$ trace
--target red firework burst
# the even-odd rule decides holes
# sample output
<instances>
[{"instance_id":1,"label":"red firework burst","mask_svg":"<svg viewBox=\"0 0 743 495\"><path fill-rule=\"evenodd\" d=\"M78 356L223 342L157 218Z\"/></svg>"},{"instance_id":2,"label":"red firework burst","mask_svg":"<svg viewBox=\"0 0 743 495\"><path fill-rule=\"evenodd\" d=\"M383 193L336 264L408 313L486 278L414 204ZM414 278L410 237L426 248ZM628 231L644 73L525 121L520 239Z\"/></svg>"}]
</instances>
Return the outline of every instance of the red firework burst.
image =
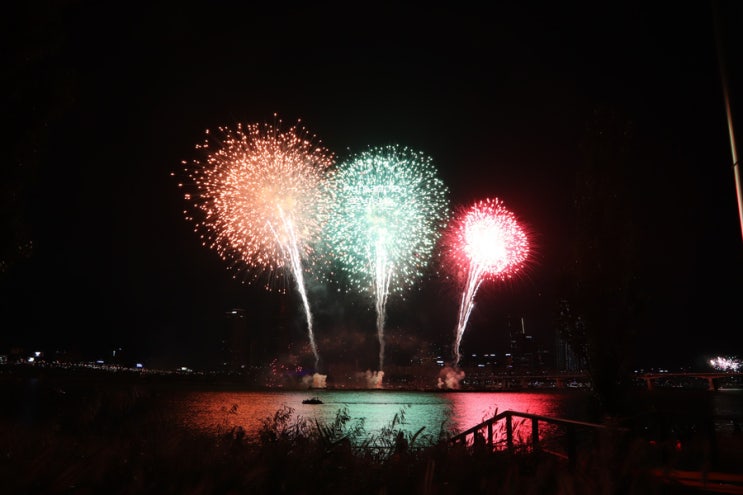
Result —
<instances>
[{"instance_id":1,"label":"red firework burst","mask_svg":"<svg viewBox=\"0 0 743 495\"><path fill-rule=\"evenodd\" d=\"M455 357L454 366L457 367L461 357L460 350L461 340L474 304L475 296L482 282L487 279L509 279L522 267L529 253L529 242L525 231L519 223L512 212L505 208L502 201L496 198L481 200L467 209L458 210L448 231L444 236L446 248L445 255L455 276L462 286L462 290L454 348Z\"/></svg>"},{"instance_id":2,"label":"red firework burst","mask_svg":"<svg viewBox=\"0 0 743 495\"><path fill-rule=\"evenodd\" d=\"M468 278L468 274L477 273L480 279L508 279L514 276L523 266L529 254L529 241L525 230L520 224L513 213L505 207L499 198L488 198L475 203L468 208L460 208L456 213L445 240L447 260L457 278Z\"/></svg>"}]
</instances>

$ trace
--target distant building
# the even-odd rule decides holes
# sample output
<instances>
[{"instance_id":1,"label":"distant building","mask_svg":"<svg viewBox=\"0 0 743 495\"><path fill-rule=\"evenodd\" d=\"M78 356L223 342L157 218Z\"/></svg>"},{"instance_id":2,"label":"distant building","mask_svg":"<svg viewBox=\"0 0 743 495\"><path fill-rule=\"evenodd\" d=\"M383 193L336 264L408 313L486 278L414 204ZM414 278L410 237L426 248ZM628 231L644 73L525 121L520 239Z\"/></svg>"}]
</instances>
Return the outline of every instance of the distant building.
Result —
<instances>
[{"instance_id":1,"label":"distant building","mask_svg":"<svg viewBox=\"0 0 743 495\"><path fill-rule=\"evenodd\" d=\"M573 351L570 345L559 334L556 336L555 351L556 368L561 371L582 371L586 369L586 365L585 360L578 357Z\"/></svg>"},{"instance_id":2,"label":"distant building","mask_svg":"<svg viewBox=\"0 0 743 495\"><path fill-rule=\"evenodd\" d=\"M224 370L235 372L241 371L255 363L256 359L256 351L253 339L251 339L247 312L243 309L239 308L235 308L225 312L225 330L221 342L221 346L223 362L222 365Z\"/></svg>"},{"instance_id":3,"label":"distant building","mask_svg":"<svg viewBox=\"0 0 743 495\"><path fill-rule=\"evenodd\" d=\"M531 335L527 335L525 331L525 322L523 317L520 318L520 331L510 331L509 351L512 358L513 367L519 369L534 369L540 365L540 356L538 351L537 344Z\"/></svg>"}]
</instances>

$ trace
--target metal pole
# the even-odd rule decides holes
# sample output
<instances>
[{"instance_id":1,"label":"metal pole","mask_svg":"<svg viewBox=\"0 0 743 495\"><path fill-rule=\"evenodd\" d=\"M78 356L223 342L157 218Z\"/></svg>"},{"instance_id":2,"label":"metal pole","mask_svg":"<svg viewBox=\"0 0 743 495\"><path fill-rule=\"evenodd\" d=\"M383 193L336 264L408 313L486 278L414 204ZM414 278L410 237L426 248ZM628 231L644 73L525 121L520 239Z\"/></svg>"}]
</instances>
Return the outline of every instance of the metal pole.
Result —
<instances>
[{"instance_id":1,"label":"metal pole","mask_svg":"<svg viewBox=\"0 0 743 495\"><path fill-rule=\"evenodd\" d=\"M743 188L741 185L741 178L734 134L732 114L727 79L727 73L723 48L720 21L720 16L718 2L713 2L714 10L715 31L718 55L718 59L726 113L731 148L733 169L738 205L738 209L741 232L743 237Z\"/></svg>"}]
</instances>

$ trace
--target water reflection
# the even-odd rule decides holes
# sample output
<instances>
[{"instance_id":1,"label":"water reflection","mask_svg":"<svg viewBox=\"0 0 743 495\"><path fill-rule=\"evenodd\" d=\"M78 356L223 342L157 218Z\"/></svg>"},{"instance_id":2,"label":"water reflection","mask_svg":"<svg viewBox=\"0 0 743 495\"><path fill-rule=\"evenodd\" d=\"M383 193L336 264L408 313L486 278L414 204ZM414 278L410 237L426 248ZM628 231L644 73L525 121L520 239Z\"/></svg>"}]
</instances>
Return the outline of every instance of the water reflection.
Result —
<instances>
[{"instance_id":1,"label":"water reflection","mask_svg":"<svg viewBox=\"0 0 743 495\"><path fill-rule=\"evenodd\" d=\"M497 413L509 410L547 416L559 416L568 409L565 406L565 396L561 395L542 393L459 393L453 398L454 410L454 422L458 425L460 430L464 430L492 417Z\"/></svg>"},{"instance_id":2,"label":"water reflection","mask_svg":"<svg viewBox=\"0 0 743 495\"><path fill-rule=\"evenodd\" d=\"M255 436L265 421L272 418L281 407L291 408L294 420L302 418L327 424L334 420L339 410L346 409L352 421L363 421L365 431L370 435L377 435L383 428L391 426L396 417L404 422L396 426L412 434L423 428L424 434L436 438L441 432L454 433L463 431L502 411L510 410L548 416L565 417L572 419L587 419L579 416L586 399L582 394L519 392L409 392L378 390L358 391L341 391L323 390L313 394L322 400L323 404L303 404L302 401L308 397L306 393L297 391L281 392L194 392L173 398L172 409L177 415L177 421L186 428L210 432L227 431L234 427L242 427L248 435Z\"/></svg>"},{"instance_id":3,"label":"water reflection","mask_svg":"<svg viewBox=\"0 0 743 495\"><path fill-rule=\"evenodd\" d=\"M504 411L514 411L552 417L564 417L573 408L569 407L572 396L573 401L583 395L573 395L546 393L463 393L456 396L453 401L453 423L457 425L457 431L464 431ZM532 425L531 421L515 418L512 423L514 439L530 439ZM539 439L544 440L546 436L556 433L556 428L552 425L544 423L539 423ZM506 434L505 429L505 422L502 421L494 425L494 433L497 438L504 439ZM470 437L466 441L471 442L474 437ZM576 419L573 413L569 419Z\"/></svg>"}]
</instances>

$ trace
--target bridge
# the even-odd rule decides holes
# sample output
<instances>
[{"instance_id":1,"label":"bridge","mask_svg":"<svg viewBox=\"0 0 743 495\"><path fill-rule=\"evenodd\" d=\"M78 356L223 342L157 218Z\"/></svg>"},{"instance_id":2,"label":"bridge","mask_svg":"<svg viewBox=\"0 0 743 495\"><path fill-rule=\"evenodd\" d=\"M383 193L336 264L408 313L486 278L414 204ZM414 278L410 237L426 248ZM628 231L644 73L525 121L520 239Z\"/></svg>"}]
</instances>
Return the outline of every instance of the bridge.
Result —
<instances>
[{"instance_id":1,"label":"bridge","mask_svg":"<svg viewBox=\"0 0 743 495\"><path fill-rule=\"evenodd\" d=\"M531 388L591 388L591 380L589 374L584 372L535 374L479 374L475 372L467 377L472 382L482 382L477 385L501 390ZM638 373L633 375L634 379L644 382L648 390L653 390L660 380L675 382L671 386L683 387L685 381L688 387L689 380L699 380L706 384L706 388L711 391L719 390L720 386L726 381L735 380L741 380L743 372L730 372L717 371L713 372L656 372Z\"/></svg>"},{"instance_id":2,"label":"bridge","mask_svg":"<svg viewBox=\"0 0 743 495\"><path fill-rule=\"evenodd\" d=\"M727 380L733 378L739 378L743 376L743 372L665 372L659 373L647 373L636 375L640 379L644 380L648 390L653 390L655 386L655 382L660 379L670 379L677 380L685 378L699 379L707 381L707 389L711 391L719 390L721 380Z\"/></svg>"}]
</instances>

